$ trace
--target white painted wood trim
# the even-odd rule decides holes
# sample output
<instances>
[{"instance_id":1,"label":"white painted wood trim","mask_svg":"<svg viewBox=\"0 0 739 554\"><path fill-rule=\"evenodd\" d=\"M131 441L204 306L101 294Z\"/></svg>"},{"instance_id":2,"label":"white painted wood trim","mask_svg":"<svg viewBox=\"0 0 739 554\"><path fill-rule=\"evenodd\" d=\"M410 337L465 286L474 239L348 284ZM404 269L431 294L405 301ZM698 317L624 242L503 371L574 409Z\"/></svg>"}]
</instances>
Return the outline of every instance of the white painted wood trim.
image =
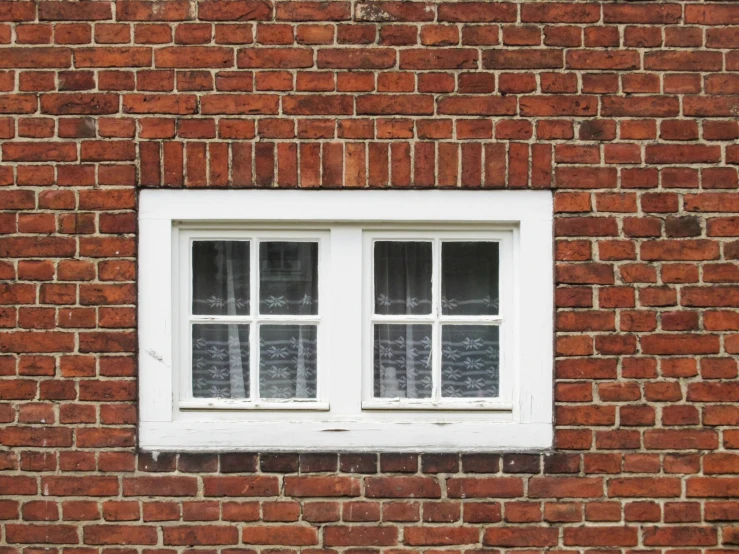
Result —
<instances>
[{"instance_id":1,"label":"white painted wood trim","mask_svg":"<svg viewBox=\"0 0 739 554\"><path fill-rule=\"evenodd\" d=\"M551 447L553 437L552 423L458 423L453 425L386 422L377 421L367 424L352 422L308 422L295 418L290 422L246 422L237 426L211 422L197 422L151 423L141 427L140 440L146 451L272 451L301 452L318 451L384 452L484 452L539 449ZM292 432L285 436L285 427L291 428ZM251 437L247 444L243 439L244 435Z\"/></svg>"},{"instance_id":2,"label":"white painted wood trim","mask_svg":"<svg viewBox=\"0 0 739 554\"><path fill-rule=\"evenodd\" d=\"M175 450L198 451L229 450L471 451L548 448L552 445L553 287L552 197L550 191L421 191L143 190L140 197L139 319L140 371L140 446L145 450ZM321 360L326 395L304 406L250 409L224 405L214 410L177 400L180 372L177 340L173 339L173 328L180 317L172 291L177 275L178 227L184 224L223 230L312 228L329 231L324 247L329 275L323 275L321 286L327 312L320 313L329 348ZM501 370L501 390L509 390L508 397L473 410L450 405L440 409L390 410L368 404L362 410L362 283L368 269L362 259L363 227L375 231L396 229L400 226L423 231L436 230L514 232L509 254L515 270L504 285L501 273L501 293L512 306L501 312L505 317L501 332L510 328L515 336L504 338L513 345L501 365L517 368L509 377Z\"/></svg>"},{"instance_id":3,"label":"white painted wood trim","mask_svg":"<svg viewBox=\"0 0 739 554\"><path fill-rule=\"evenodd\" d=\"M242 221L262 222L277 221L295 223L311 221L354 223L360 221L381 223L416 222L482 223L494 230L496 223L514 223L529 219L552 219L552 196L550 191L520 190L331 190L180 190L144 189L140 196L139 218L143 220L151 218L162 219L215 222Z\"/></svg>"}]
</instances>

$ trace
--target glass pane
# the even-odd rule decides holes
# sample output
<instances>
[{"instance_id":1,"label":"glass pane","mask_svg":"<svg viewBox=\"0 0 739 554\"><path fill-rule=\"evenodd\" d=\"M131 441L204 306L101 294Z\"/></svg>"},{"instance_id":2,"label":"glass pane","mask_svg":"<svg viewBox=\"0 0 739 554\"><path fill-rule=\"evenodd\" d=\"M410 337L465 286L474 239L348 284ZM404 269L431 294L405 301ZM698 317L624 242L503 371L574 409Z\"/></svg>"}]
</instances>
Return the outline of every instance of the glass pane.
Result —
<instances>
[{"instance_id":1,"label":"glass pane","mask_svg":"<svg viewBox=\"0 0 739 554\"><path fill-rule=\"evenodd\" d=\"M261 325L260 330L260 398L316 398L317 390L317 365L316 361L317 329L315 325Z\"/></svg>"},{"instance_id":2,"label":"glass pane","mask_svg":"<svg viewBox=\"0 0 739 554\"><path fill-rule=\"evenodd\" d=\"M260 247L260 313L282 315L316 315L318 311L318 244L314 242L261 242Z\"/></svg>"},{"instance_id":3,"label":"glass pane","mask_svg":"<svg viewBox=\"0 0 739 554\"><path fill-rule=\"evenodd\" d=\"M463 325L442 325L442 356L441 367L442 381L441 388L443 397L485 398L495 397L499 396L499 360L500 356L499 337L499 328L495 326Z\"/></svg>"},{"instance_id":4,"label":"glass pane","mask_svg":"<svg viewBox=\"0 0 739 554\"><path fill-rule=\"evenodd\" d=\"M443 242L442 247L442 315L497 315L499 311L498 274L499 247L497 242Z\"/></svg>"},{"instance_id":5,"label":"glass pane","mask_svg":"<svg viewBox=\"0 0 739 554\"><path fill-rule=\"evenodd\" d=\"M376 324L374 328L374 396L382 398L429 398L432 394L432 325Z\"/></svg>"},{"instance_id":6,"label":"glass pane","mask_svg":"<svg viewBox=\"0 0 739 554\"><path fill-rule=\"evenodd\" d=\"M192 369L193 397L198 398L249 398L249 325L225 324L194 324L192 328Z\"/></svg>"},{"instance_id":7,"label":"glass pane","mask_svg":"<svg viewBox=\"0 0 739 554\"><path fill-rule=\"evenodd\" d=\"M249 315L250 311L249 301L250 291L249 282L250 272L249 241L195 241L192 246L193 282L193 315Z\"/></svg>"},{"instance_id":8,"label":"glass pane","mask_svg":"<svg viewBox=\"0 0 739 554\"><path fill-rule=\"evenodd\" d=\"M377 241L374 246L375 313L383 315L422 315L431 313L432 287L431 283L432 267L432 244L428 242L399 242Z\"/></svg>"}]
</instances>

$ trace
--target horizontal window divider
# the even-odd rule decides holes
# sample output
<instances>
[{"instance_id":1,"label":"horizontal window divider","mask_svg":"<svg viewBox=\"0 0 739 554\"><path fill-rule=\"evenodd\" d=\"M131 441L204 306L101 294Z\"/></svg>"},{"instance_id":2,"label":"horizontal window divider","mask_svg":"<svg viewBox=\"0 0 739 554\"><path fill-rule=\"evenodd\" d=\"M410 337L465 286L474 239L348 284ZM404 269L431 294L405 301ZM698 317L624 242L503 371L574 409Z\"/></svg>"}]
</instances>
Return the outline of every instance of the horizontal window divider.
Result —
<instances>
[{"instance_id":1,"label":"horizontal window divider","mask_svg":"<svg viewBox=\"0 0 739 554\"><path fill-rule=\"evenodd\" d=\"M320 316L312 315L308 316L294 315L280 315L270 316L261 315L250 318L257 322L271 321L282 322L318 322L322 319Z\"/></svg>"},{"instance_id":2,"label":"horizontal window divider","mask_svg":"<svg viewBox=\"0 0 739 554\"><path fill-rule=\"evenodd\" d=\"M435 411L439 410L446 411L512 411L514 405L509 402L501 402L493 400L473 399L467 400L453 399L436 401L431 399L427 400L391 399L375 399L362 401L362 410L431 410Z\"/></svg>"},{"instance_id":3,"label":"horizontal window divider","mask_svg":"<svg viewBox=\"0 0 739 554\"><path fill-rule=\"evenodd\" d=\"M208 323L212 322L221 323L251 323L255 321L253 317L247 316L199 316L190 316L189 320L194 323Z\"/></svg>"},{"instance_id":4,"label":"horizontal window divider","mask_svg":"<svg viewBox=\"0 0 739 554\"><path fill-rule=\"evenodd\" d=\"M273 323L300 324L313 323L319 323L322 319L317 316L260 316L256 317L246 316L190 316L189 320L194 323L207 323L211 322L224 323L262 323L266 322Z\"/></svg>"},{"instance_id":5,"label":"horizontal window divider","mask_svg":"<svg viewBox=\"0 0 739 554\"><path fill-rule=\"evenodd\" d=\"M475 324L480 323L499 324L503 322L503 318L496 316L439 316L438 321L441 323L453 323L468 324L466 323Z\"/></svg>"},{"instance_id":6,"label":"horizontal window divider","mask_svg":"<svg viewBox=\"0 0 739 554\"><path fill-rule=\"evenodd\" d=\"M453 324L483 324L498 325L503 322L503 318L498 316L440 316L436 317L432 316L387 316L375 315L371 317L373 323L395 323L399 324L408 323L431 323L435 322Z\"/></svg>"},{"instance_id":7,"label":"horizontal window divider","mask_svg":"<svg viewBox=\"0 0 739 554\"><path fill-rule=\"evenodd\" d=\"M330 411L330 403L311 399L288 399L282 400L278 399L262 400L255 401L247 399L227 399L209 399L183 400L179 402L179 409L184 410L259 410Z\"/></svg>"}]
</instances>

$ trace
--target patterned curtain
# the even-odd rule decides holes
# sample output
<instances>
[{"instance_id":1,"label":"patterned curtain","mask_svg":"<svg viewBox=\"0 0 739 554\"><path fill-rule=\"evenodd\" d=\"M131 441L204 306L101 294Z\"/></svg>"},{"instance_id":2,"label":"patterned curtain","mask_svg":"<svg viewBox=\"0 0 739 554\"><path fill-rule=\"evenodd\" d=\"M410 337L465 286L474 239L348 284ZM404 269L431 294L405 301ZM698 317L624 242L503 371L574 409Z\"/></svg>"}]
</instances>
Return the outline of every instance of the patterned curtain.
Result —
<instances>
[{"instance_id":1,"label":"patterned curtain","mask_svg":"<svg viewBox=\"0 0 739 554\"><path fill-rule=\"evenodd\" d=\"M249 398L249 325L213 324L194 324L192 332L193 348L193 398Z\"/></svg>"},{"instance_id":2,"label":"patterned curtain","mask_svg":"<svg viewBox=\"0 0 739 554\"><path fill-rule=\"evenodd\" d=\"M260 341L260 397L265 398L316 398L316 385L317 370L316 365L316 327L312 325L262 325Z\"/></svg>"},{"instance_id":3,"label":"patterned curtain","mask_svg":"<svg viewBox=\"0 0 739 554\"><path fill-rule=\"evenodd\" d=\"M432 379L432 325L376 324L374 330L374 356L375 364L374 397L397 398L431 398L433 384Z\"/></svg>"},{"instance_id":4,"label":"patterned curtain","mask_svg":"<svg viewBox=\"0 0 739 554\"><path fill-rule=\"evenodd\" d=\"M431 300L432 244L428 242L382 242L375 243L375 313L383 315L425 315L431 312L432 304ZM431 325L417 325L377 324L375 328L375 397L427 398L431 396L432 389L431 372Z\"/></svg>"}]
</instances>

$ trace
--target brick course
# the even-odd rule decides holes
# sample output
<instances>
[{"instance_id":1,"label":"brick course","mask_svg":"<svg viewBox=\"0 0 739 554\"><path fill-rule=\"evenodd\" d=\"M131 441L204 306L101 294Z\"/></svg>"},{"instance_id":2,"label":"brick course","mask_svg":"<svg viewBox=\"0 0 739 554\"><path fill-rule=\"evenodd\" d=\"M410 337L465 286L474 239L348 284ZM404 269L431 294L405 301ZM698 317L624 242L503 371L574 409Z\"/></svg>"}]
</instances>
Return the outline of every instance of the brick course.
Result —
<instances>
[{"instance_id":1,"label":"brick course","mask_svg":"<svg viewBox=\"0 0 739 554\"><path fill-rule=\"evenodd\" d=\"M86 554L97 551L160 554L202 545L200 552L246 553L258 547L333 553L334 549L488 550L712 553L739 548L739 387L737 380L739 281L739 3L702 1L598 2L473 1L131 0L50 1L0 0L0 434L0 554ZM554 195L556 251L556 444L551 452L484 454L143 454L136 451L136 208L138 187L451 187L552 189Z\"/></svg>"}]
</instances>

